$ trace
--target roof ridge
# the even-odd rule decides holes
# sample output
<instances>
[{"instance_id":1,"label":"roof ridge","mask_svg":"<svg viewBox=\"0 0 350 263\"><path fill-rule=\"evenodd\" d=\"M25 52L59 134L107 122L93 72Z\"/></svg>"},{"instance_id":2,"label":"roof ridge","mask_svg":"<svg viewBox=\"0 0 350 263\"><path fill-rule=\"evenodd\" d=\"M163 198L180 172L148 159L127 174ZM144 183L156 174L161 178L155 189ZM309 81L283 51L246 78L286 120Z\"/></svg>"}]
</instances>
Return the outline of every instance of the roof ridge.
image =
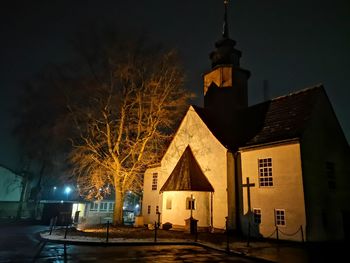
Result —
<instances>
[{"instance_id":1,"label":"roof ridge","mask_svg":"<svg viewBox=\"0 0 350 263\"><path fill-rule=\"evenodd\" d=\"M321 83L311 86L306 87L300 90L295 91L288 94L279 96L271 99L270 101L280 100L281 99L292 96L297 95L301 93L307 92L312 90L317 89L323 88L323 84Z\"/></svg>"}]
</instances>

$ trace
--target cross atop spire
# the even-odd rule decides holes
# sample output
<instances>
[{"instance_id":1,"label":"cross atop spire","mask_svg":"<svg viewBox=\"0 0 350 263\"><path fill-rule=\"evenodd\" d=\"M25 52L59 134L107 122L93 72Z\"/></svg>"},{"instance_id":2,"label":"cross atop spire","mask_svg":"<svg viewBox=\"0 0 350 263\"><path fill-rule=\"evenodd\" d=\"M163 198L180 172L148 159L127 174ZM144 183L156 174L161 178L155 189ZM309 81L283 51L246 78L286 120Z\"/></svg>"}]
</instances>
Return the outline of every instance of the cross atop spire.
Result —
<instances>
[{"instance_id":1,"label":"cross atop spire","mask_svg":"<svg viewBox=\"0 0 350 263\"><path fill-rule=\"evenodd\" d=\"M223 0L224 6L224 16L222 36L215 44L216 50L210 53L210 58L212 62L212 68L213 68L219 65L232 65L236 67L239 67L241 52L235 49L236 42L229 37L228 14L228 8L229 0Z\"/></svg>"},{"instance_id":2,"label":"cross atop spire","mask_svg":"<svg viewBox=\"0 0 350 263\"><path fill-rule=\"evenodd\" d=\"M223 38L228 38L229 36L228 26L227 15L227 10L228 2L229 2L228 0L224 0L224 15L223 30L222 34Z\"/></svg>"}]
</instances>

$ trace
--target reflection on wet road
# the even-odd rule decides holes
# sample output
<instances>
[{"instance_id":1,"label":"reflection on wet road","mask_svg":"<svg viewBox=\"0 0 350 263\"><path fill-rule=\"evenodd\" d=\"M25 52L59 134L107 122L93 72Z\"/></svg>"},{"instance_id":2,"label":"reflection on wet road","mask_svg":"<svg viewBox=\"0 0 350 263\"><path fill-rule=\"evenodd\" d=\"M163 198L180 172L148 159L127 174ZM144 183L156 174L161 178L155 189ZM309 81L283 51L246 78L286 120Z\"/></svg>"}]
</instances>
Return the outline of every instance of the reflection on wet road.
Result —
<instances>
[{"instance_id":1,"label":"reflection on wet road","mask_svg":"<svg viewBox=\"0 0 350 263\"><path fill-rule=\"evenodd\" d=\"M17 225L9 224L7 225L0 225L0 263L15 262L21 263L32 262L53 262L57 263L62 262L255 262L251 260L234 256L229 256L224 253L196 246L188 245L183 245L179 246L175 245L139 246L110 246L106 247L102 246L81 246L39 242L37 232L46 230L48 226L22 225Z\"/></svg>"},{"instance_id":2,"label":"reflection on wet road","mask_svg":"<svg viewBox=\"0 0 350 263\"><path fill-rule=\"evenodd\" d=\"M230 257L223 253L218 252L200 247L187 245L183 245L179 246L175 245L169 246L116 246L107 247L93 246L81 246L57 244L53 244L47 243L44 247L40 254L35 257L35 262L119 262L253 262L253 261L237 257Z\"/></svg>"}]
</instances>

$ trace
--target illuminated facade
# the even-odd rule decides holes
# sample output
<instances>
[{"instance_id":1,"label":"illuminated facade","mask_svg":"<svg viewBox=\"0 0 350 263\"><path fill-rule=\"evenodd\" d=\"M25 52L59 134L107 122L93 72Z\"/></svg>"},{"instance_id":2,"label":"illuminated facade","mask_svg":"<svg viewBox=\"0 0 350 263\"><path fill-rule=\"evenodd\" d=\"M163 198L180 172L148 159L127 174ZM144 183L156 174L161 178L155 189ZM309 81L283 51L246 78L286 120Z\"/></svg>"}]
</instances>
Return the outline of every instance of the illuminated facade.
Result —
<instances>
[{"instance_id":1,"label":"illuminated facade","mask_svg":"<svg viewBox=\"0 0 350 263\"><path fill-rule=\"evenodd\" d=\"M157 220L159 211L161 223L169 222L178 227L184 227L186 219L192 217L198 221L198 228L207 230L225 229L226 217L229 228L250 235L299 241L305 240L310 241L338 240L350 238L350 169L348 163L350 159L350 151L349 146L324 89L321 85L309 88L248 107L247 89L250 72L240 67L241 52L235 49L235 41L229 38L226 20L223 36L216 44L216 50L211 53L212 69L204 75L204 107L190 106L160 164L147 170L144 179L144 193L142 211L145 223L153 223Z\"/></svg>"}]
</instances>

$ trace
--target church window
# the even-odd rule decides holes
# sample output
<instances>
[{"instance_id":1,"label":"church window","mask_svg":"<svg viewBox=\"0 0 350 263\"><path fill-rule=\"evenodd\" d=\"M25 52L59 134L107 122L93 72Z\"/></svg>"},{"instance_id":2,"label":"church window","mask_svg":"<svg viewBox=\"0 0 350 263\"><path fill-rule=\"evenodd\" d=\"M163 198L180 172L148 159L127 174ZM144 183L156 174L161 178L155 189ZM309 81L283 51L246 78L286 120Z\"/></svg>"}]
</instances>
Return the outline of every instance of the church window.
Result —
<instances>
[{"instance_id":1,"label":"church window","mask_svg":"<svg viewBox=\"0 0 350 263\"><path fill-rule=\"evenodd\" d=\"M195 210L195 199L191 197L187 197L186 200L186 209L189 210Z\"/></svg>"},{"instance_id":2,"label":"church window","mask_svg":"<svg viewBox=\"0 0 350 263\"><path fill-rule=\"evenodd\" d=\"M285 210L281 209L276 209L275 212L275 221L277 226L284 226L286 225Z\"/></svg>"},{"instance_id":3,"label":"church window","mask_svg":"<svg viewBox=\"0 0 350 263\"><path fill-rule=\"evenodd\" d=\"M335 167L334 163L330 162L326 162L326 172L328 183L328 188L331 190L335 190L336 188L335 168Z\"/></svg>"},{"instance_id":4,"label":"church window","mask_svg":"<svg viewBox=\"0 0 350 263\"><path fill-rule=\"evenodd\" d=\"M258 159L259 177L259 186L262 187L273 186L272 167L272 158L267 158L263 159Z\"/></svg>"},{"instance_id":5,"label":"church window","mask_svg":"<svg viewBox=\"0 0 350 263\"><path fill-rule=\"evenodd\" d=\"M256 224L260 224L261 222L261 209L254 208L253 211L254 219L254 223Z\"/></svg>"},{"instance_id":6,"label":"church window","mask_svg":"<svg viewBox=\"0 0 350 263\"><path fill-rule=\"evenodd\" d=\"M104 202L100 204L100 211L106 211L107 209L108 203Z\"/></svg>"},{"instance_id":7,"label":"church window","mask_svg":"<svg viewBox=\"0 0 350 263\"><path fill-rule=\"evenodd\" d=\"M171 210L172 208L172 199L171 198L167 198L166 203L166 209Z\"/></svg>"},{"instance_id":8,"label":"church window","mask_svg":"<svg viewBox=\"0 0 350 263\"><path fill-rule=\"evenodd\" d=\"M152 206L148 205L147 212L149 215L151 212L151 207Z\"/></svg>"},{"instance_id":9,"label":"church window","mask_svg":"<svg viewBox=\"0 0 350 263\"><path fill-rule=\"evenodd\" d=\"M96 202L91 202L90 206L90 210L93 211L98 211L98 206L100 205Z\"/></svg>"},{"instance_id":10,"label":"church window","mask_svg":"<svg viewBox=\"0 0 350 263\"><path fill-rule=\"evenodd\" d=\"M157 190L157 185L158 177L158 173L153 173L152 182L152 190Z\"/></svg>"}]
</instances>

